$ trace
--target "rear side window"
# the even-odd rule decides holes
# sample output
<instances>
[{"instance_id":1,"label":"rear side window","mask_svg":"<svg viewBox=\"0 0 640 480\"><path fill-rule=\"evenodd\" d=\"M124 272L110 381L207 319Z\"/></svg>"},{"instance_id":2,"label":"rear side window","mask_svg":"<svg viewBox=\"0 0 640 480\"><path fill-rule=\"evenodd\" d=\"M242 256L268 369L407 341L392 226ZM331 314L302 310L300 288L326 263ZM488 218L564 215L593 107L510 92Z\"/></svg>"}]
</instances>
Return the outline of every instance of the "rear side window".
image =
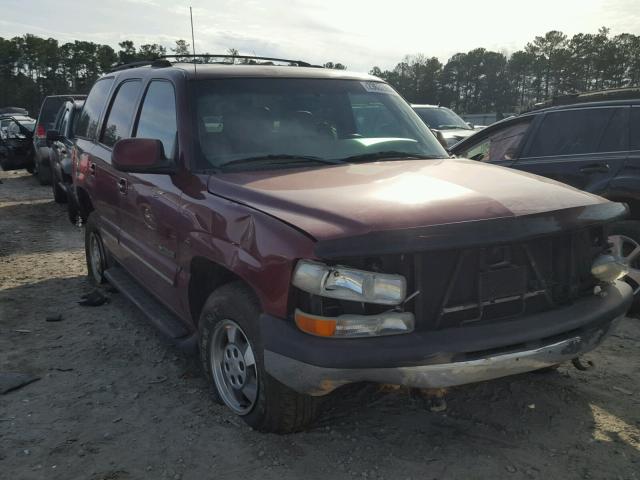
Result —
<instances>
[{"instance_id":1,"label":"rear side window","mask_svg":"<svg viewBox=\"0 0 640 480\"><path fill-rule=\"evenodd\" d=\"M632 107L630 115L631 115L630 122L630 150L640 150L640 107Z\"/></svg>"},{"instance_id":2,"label":"rear side window","mask_svg":"<svg viewBox=\"0 0 640 480\"><path fill-rule=\"evenodd\" d=\"M588 108L550 113L546 115L529 149L527 157L539 157L582 154L601 152L621 151L626 149L624 117L626 111L622 108Z\"/></svg>"},{"instance_id":3,"label":"rear side window","mask_svg":"<svg viewBox=\"0 0 640 480\"><path fill-rule=\"evenodd\" d=\"M76 135L93 140L97 133L99 119L106 103L109 91L113 82L113 78L105 78L96 82L90 92L76 125Z\"/></svg>"},{"instance_id":4,"label":"rear side window","mask_svg":"<svg viewBox=\"0 0 640 480\"><path fill-rule=\"evenodd\" d=\"M49 130L55 126L56 119L61 107L65 102L67 98L57 97L50 97L45 99L41 108L38 118L38 125L42 125L45 129L45 130Z\"/></svg>"},{"instance_id":5,"label":"rear side window","mask_svg":"<svg viewBox=\"0 0 640 480\"><path fill-rule=\"evenodd\" d=\"M105 145L111 147L119 140L128 137L130 132L134 117L136 104L141 88L141 81L137 80L127 81L121 83L116 92L104 124L103 131L100 142Z\"/></svg>"},{"instance_id":6,"label":"rear side window","mask_svg":"<svg viewBox=\"0 0 640 480\"><path fill-rule=\"evenodd\" d=\"M152 81L149 85L142 105L135 137L157 139L161 141L164 149L165 157L169 158L173 158L175 147L177 128L175 95L173 85L165 81Z\"/></svg>"}]
</instances>

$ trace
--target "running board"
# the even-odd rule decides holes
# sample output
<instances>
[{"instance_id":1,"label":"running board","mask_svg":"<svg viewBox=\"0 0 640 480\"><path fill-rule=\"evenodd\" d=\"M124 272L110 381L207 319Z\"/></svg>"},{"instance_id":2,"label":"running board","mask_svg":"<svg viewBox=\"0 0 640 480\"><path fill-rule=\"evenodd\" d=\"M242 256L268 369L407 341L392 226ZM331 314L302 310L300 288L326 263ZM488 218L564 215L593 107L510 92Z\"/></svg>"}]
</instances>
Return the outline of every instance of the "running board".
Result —
<instances>
[{"instance_id":1,"label":"running board","mask_svg":"<svg viewBox=\"0 0 640 480\"><path fill-rule=\"evenodd\" d=\"M190 332L177 316L165 307L148 292L128 273L123 268L118 266L113 266L104 271L104 275L108 282L140 309L154 326L165 336L178 346L186 350L193 350L197 345L197 332Z\"/></svg>"}]
</instances>

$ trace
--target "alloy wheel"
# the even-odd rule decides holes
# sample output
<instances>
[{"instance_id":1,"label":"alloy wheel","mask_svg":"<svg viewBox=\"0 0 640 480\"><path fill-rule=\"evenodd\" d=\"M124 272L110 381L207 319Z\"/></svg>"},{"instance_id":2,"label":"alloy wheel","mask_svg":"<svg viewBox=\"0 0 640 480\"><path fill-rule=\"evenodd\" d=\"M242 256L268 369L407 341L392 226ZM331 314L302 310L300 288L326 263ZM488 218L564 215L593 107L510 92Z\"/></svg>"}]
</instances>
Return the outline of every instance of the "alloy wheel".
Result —
<instances>
[{"instance_id":1,"label":"alloy wheel","mask_svg":"<svg viewBox=\"0 0 640 480\"><path fill-rule=\"evenodd\" d=\"M640 246L636 240L624 235L613 235L609 237L609 242L612 246L612 254L620 259L628 266L628 273L623 279L633 287L634 295L640 293Z\"/></svg>"},{"instance_id":2,"label":"alloy wheel","mask_svg":"<svg viewBox=\"0 0 640 480\"><path fill-rule=\"evenodd\" d=\"M253 408L258 396L258 373L253 349L246 334L238 324L231 320L226 319L217 323L213 335L210 351L210 365L216 387L219 394L224 403L236 413L240 415L247 415Z\"/></svg>"}]
</instances>

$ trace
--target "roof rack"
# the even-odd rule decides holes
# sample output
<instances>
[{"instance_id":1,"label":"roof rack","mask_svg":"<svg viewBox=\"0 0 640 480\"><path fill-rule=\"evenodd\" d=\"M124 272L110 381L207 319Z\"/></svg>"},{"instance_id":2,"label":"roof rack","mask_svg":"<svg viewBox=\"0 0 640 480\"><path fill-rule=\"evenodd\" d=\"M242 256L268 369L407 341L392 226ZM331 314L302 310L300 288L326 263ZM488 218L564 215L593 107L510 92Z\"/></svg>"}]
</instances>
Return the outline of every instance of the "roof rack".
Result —
<instances>
[{"instance_id":1,"label":"roof rack","mask_svg":"<svg viewBox=\"0 0 640 480\"><path fill-rule=\"evenodd\" d=\"M601 90L589 92L577 93L555 96L548 100L534 104L532 108L527 111L537 110L550 107L568 105L591 102L636 99L640 98L640 87L626 87L624 88L618 88Z\"/></svg>"},{"instance_id":2,"label":"roof rack","mask_svg":"<svg viewBox=\"0 0 640 480\"><path fill-rule=\"evenodd\" d=\"M171 66L171 62L165 60L161 57L153 59L133 62L114 65L105 73L110 73L123 70L145 66L162 67L166 67Z\"/></svg>"},{"instance_id":3,"label":"roof rack","mask_svg":"<svg viewBox=\"0 0 640 480\"><path fill-rule=\"evenodd\" d=\"M158 58L163 59L181 59L185 58L189 59L193 59L195 64L195 59L200 58L204 58L236 59L269 61L272 62L282 62L287 63L293 66L324 68L318 65L313 65L305 61L286 59L271 57L239 55L219 54L198 54L194 55L186 54L184 55L164 55ZM207 62L210 63L229 63L227 62ZM201 63L207 63L206 61Z\"/></svg>"},{"instance_id":4,"label":"roof rack","mask_svg":"<svg viewBox=\"0 0 640 480\"><path fill-rule=\"evenodd\" d=\"M184 61L181 59L191 59L190 63L205 64L209 63L224 64L230 64L226 61L218 62L198 62L197 59L208 59L212 58L225 59L240 59L247 60L246 64L253 65L268 65L265 63L259 63L255 61L272 62L282 62L287 63L292 66L321 68L325 68L318 65L313 65L307 62L299 60L294 60L271 57L221 54L198 54L194 55L188 54L182 55L165 55L152 59L120 64L112 66L106 73L110 73L139 67L148 66L159 68L168 67L174 63L178 63ZM174 59L174 62L169 61Z\"/></svg>"}]
</instances>

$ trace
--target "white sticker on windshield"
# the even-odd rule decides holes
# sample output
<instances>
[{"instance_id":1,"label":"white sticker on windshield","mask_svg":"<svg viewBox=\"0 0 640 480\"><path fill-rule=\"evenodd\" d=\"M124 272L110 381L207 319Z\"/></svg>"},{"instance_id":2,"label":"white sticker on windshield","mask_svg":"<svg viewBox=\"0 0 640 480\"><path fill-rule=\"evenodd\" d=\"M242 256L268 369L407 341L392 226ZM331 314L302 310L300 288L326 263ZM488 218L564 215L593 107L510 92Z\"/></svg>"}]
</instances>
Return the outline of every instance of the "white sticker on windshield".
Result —
<instances>
[{"instance_id":1,"label":"white sticker on windshield","mask_svg":"<svg viewBox=\"0 0 640 480\"><path fill-rule=\"evenodd\" d=\"M360 82L363 87L367 92L374 93L393 94L394 90L388 84L380 82L370 81L363 81Z\"/></svg>"}]
</instances>

